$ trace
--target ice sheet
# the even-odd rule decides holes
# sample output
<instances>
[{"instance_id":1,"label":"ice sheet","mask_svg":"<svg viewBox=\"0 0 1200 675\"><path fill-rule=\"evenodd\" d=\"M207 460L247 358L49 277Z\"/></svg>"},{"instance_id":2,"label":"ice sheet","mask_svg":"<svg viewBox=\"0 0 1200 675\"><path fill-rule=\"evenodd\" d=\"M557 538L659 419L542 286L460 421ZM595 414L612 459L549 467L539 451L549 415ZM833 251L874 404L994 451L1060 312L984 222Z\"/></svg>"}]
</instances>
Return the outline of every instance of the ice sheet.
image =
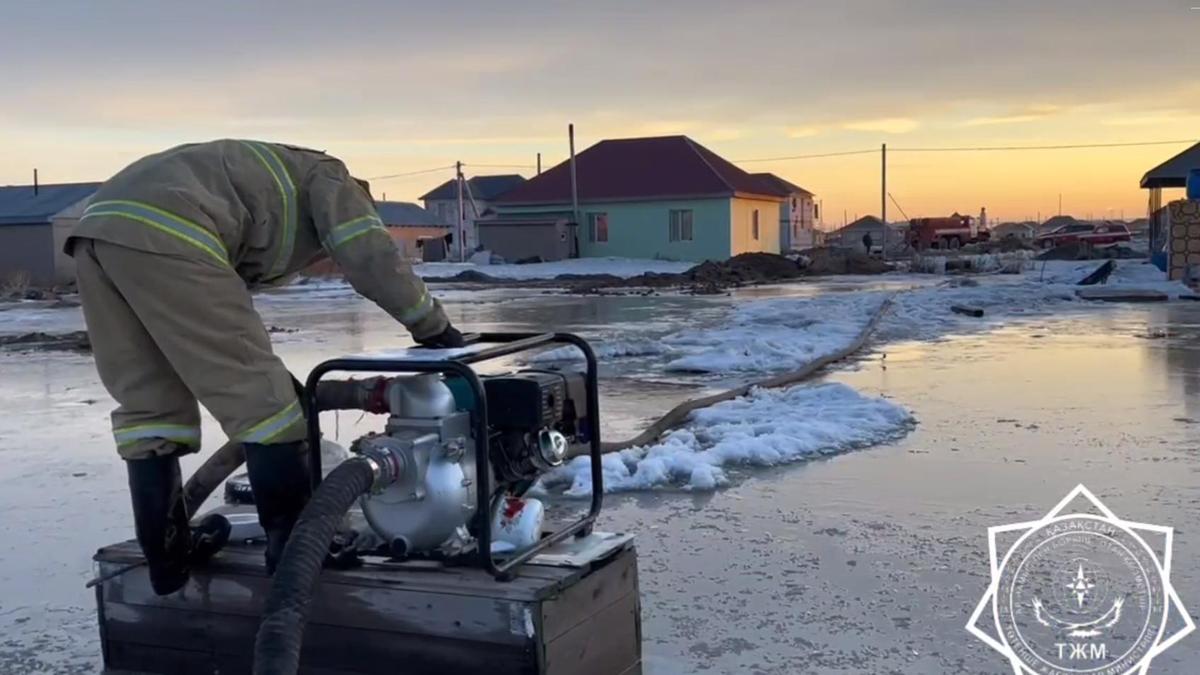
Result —
<instances>
[{"instance_id":1,"label":"ice sheet","mask_svg":"<svg viewBox=\"0 0 1200 675\"><path fill-rule=\"evenodd\" d=\"M915 423L907 409L881 398L866 397L844 384L833 383L776 390L758 390L747 396L693 412L686 427L671 433L659 444L606 455L603 460L605 492L616 492L674 486L692 490L712 490L729 482L728 468L736 466L774 466L854 450L902 437ZM578 457L542 480L542 489L575 497L591 494L591 469L588 457Z\"/></svg>"}]
</instances>

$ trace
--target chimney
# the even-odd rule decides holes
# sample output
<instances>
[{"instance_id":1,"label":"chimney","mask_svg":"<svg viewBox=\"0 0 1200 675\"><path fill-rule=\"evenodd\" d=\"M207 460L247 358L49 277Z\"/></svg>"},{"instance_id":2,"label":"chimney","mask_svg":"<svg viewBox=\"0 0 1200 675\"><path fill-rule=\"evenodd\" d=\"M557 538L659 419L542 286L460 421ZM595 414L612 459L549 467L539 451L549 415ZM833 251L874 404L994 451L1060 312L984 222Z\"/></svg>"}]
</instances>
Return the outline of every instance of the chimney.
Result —
<instances>
[{"instance_id":1,"label":"chimney","mask_svg":"<svg viewBox=\"0 0 1200 675\"><path fill-rule=\"evenodd\" d=\"M34 196L38 195L39 191L38 176L38 169L34 167L33 174L33 184Z\"/></svg>"}]
</instances>

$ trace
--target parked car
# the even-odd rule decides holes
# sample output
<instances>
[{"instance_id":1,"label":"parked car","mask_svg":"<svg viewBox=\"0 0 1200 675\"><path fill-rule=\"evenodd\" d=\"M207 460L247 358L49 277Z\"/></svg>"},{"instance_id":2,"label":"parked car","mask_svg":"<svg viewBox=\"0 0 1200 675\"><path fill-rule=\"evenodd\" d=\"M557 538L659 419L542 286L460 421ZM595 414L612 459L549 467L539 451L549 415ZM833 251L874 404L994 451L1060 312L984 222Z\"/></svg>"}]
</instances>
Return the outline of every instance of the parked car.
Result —
<instances>
[{"instance_id":1,"label":"parked car","mask_svg":"<svg viewBox=\"0 0 1200 675\"><path fill-rule=\"evenodd\" d=\"M1081 223L1061 226L1055 230L1039 235L1035 238L1035 245L1045 249L1081 242L1086 242L1098 247L1109 246L1119 243L1131 241L1132 235L1125 225L1112 223L1097 225Z\"/></svg>"}]
</instances>

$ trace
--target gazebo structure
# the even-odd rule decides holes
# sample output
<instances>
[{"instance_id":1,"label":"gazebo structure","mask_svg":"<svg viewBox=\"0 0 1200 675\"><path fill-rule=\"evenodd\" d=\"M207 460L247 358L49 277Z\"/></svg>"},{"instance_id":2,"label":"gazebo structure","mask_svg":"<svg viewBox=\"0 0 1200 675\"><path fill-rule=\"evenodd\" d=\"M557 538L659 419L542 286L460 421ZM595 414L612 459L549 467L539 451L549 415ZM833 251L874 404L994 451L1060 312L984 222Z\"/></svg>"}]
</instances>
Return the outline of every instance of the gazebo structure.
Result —
<instances>
[{"instance_id":1,"label":"gazebo structure","mask_svg":"<svg viewBox=\"0 0 1200 675\"><path fill-rule=\"evenodd\" d=\"M1141 180L1140 187L1149 190L1148 209L1151 260L1173 278L1183 278L1188 276L1188 268L1196 263L1191 259L1197 255L1192 249L1200 245L1200 241L1193 241L1190 232L1193 228L1191 224L1184 227L1182 222L1177 222L1174 234L1171 225L1173 218L1171 207L1162 205L1162 189L1185 188L1189 172L1194 169L1200 169L1200 143L1197 143L1148 171ZM1187 205L1180 202L1175 210L1180 212L1173 219L1178 221L1195 219L1195 208L1182 208Z\"/></svg>"}]
</instances>

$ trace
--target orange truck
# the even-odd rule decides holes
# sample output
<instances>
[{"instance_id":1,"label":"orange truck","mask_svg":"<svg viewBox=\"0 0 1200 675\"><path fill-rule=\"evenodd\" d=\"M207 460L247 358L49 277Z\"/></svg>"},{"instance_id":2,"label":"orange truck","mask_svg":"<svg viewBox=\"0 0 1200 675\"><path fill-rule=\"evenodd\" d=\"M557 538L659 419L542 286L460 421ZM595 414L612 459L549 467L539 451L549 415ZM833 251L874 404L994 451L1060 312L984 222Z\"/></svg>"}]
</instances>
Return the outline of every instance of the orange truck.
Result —
<instances>
[{"instance_id":1,"label":"orange truck","mask_svg":"<svg viewBox=\"0 0 1200 675\"><path fill-rule=\"evenodd\" d=\"M907 240L909 245L916 250L939 249L956 249L964 245L990 240L989 230L978 226L974 217L956 214L946 217L928 217L911 219Z\"/></svg>"}]
</instances>

